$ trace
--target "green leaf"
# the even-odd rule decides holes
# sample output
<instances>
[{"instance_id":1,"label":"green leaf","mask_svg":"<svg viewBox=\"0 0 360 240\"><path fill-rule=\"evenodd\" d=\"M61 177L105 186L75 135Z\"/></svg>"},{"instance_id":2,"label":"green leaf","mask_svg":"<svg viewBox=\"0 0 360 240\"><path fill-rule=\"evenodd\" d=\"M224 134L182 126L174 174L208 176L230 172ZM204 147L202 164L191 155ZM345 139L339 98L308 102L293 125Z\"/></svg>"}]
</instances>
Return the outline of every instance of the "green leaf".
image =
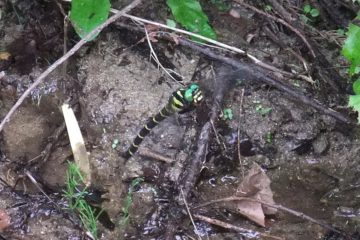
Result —
<instances>
[{"instance_id":1,"label":"green leaf","mask_svg":"<svg viewBox=\"0 0 360 240\"><path fill-rule=\"evenodd\" d=\"M318 17L320 13L318 9L314 8L312 8L310 12L310 15L315 18L316 17Z\"/></svg>"},{"instance_id":2,"label":"green leaf","mask_svg":"<svg viewBox=\"0 0 360 240\"><path fill-rule=\"evenodd\" d=\"M345 58L346 58L350 61L351 65L350 70L349 68L350 75L354 74L356 69L356 67L360 65L360 27L356 25L351 23L349 27L349 29L347 33L347 38L343 47L342 52ZM357 19L360 19L358 15Z\"/></svg>"},{"instance_id":3,"label":"green leaf","mask_svg":"<svg viewBox=\"0 0 360 240\"><path fill-rule=\"evenodd\" d=\"M83 38L98 26L104 22L105 22L108 17L109 12L110 8L110 4L109 0L72 0L71 3L70 19L78 35ZM92 36L91 40L97 36Z\"/></svg>"},{"instance_id":4,"label":"green leaf","mask_svg":"<svg viewBox=\"0 0 360 240\"><path fill-rule=\"evenodd\" d=\"M171 19L167 19L166 21L166 25L169 27L175 28L176 26L176 22L175 21Z\"/></svg>"},{"instance_id":5,"label":"green leaf","mask_svg":"<svg viewBox=\"0 0 360 240\"><path fill-rule=\"evenodd\" d=\"M304 14L305 12L307 14L308 12L309 14L312 8L311 5L307 4L303 7Z\"/></svg>"},{"instance_id":6,"label":"green leaf","mask_svg":"<svg viewBox=\"0 0 360 240\"><path fill-rule=\"evenodd\" d=\"M175 19L178 22L184 27L190 31L212 39L216 39L216 35L212 28L208 23L208 18L203 11L200 4L197 0L167 0L167 3L170 8Z\"/></svg>"},{"instance_id":7,"label":"green leaf","mask_svg":"<svg viewBox=\"0 0 360 240\"><path fill-rule=\"evenodd\" d=\"M223 119L226 120L232 120L233 118L233 113L231 108L225 108L223 111Z\"/></svg>"},{"instance_id":8,"label":"green leaf","mask_svg":"<svg viewBox=\"0 0 360 240\"><path fill-rule=\"evenodd\" d=\"M272 11L272 6L270 5L265 5L264 10L269 12Z\"/></svg>"},{"instance_id":9,"label":"green leaf","mask_svg":"<svg viewBox=\"0 0 360 240\"><path fill-rule=\"evenodd\" d=\"M338 30L337 28L337 32L340 36L344 36L345 34L345 30L341 28L339 28Z\"/></svg>"},{"instance_id":10,"label":"green leaf","mask_svg":"<svg viewBox=\"0 0 360 240\"><path fill-rule=\"evenodd\" d=\"M263 116L264 116L273 110L271 109L273 108L266 108L265 106L265 108L260 104L258 104L255 108L255 110Z\"/></svg>"},{"instance_id":11,"label":"green leaf","mask_svg":"<svg viewBox=\"0 0 360 240\"><path fill-rule=\"evenodd\" d=\"M354 82L352 88L353 86L353 90L356 95L360 95L360 78L358 79Z\"/></svg>"},{"instance_id":12,"label":"green leaf","mask_svg":"<svg viewBox=\"0 0 360 240\"><path fill-rule=\"evenodd\" d=\"M359 116L360 110L360 95L352 95L348 97L350 98L349 99L348 106L351 107L358 112L358 123L360 123L360 114Z\"/></svg>"}]
</instances>

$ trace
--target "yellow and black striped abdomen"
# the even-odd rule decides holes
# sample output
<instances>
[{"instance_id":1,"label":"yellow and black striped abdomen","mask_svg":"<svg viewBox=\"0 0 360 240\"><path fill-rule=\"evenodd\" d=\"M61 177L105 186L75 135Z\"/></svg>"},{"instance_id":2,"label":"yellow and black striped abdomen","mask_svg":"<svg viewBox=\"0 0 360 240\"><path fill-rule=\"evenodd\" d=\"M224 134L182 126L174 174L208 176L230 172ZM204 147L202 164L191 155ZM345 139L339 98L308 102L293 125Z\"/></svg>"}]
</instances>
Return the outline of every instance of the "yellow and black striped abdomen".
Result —
<instances>
[{"instance_id":1,"label":"yellow and black striped abdomen","mask_svg":"<svg viewBox=\"0 0 360 240\"><path fill-rule=\"evenodd\" d=\"M163 108L160 112L153 117L149 119L142 129L140 131L133 141L132 144L126 152L124 157L127 159L131 157L138 149L139 146L143 140L150 132L150 131L162 121L166 118L174 113L168 105L167 106Z\"/></svg>"},{"instance_id":2,"label":"yellow and black striped abdomen","mask_svg":"<svg viewBox=\"0 0 360 240\"><path fill-rule=\"evenodd\" d=\"M131 157L138 149L139 146L145 137L149 134L151 130L167 117L177 112L181 112L190 108L193 104L198 102L202 100L202 94L197 85L192 83L192 88L190 87L186 89L179 89L171 95L167 104L160 112L153 117L149 119L133 141L131 145L125 153L124 156L127 159ZM186 94L191 95L191 101L186 99ZM194 85L196 85L196 89L194 91Z\"/></svg>"}]
</instances>

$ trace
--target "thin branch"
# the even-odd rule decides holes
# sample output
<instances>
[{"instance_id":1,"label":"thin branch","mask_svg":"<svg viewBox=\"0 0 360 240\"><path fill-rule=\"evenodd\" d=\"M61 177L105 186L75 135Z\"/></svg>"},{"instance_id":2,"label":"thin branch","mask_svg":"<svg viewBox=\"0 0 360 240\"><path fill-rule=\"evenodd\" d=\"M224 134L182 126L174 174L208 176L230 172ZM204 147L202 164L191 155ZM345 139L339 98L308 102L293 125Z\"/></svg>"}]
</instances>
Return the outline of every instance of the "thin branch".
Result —
<instances>
[{"instance_id":1,"label":"thin branch","mask_svg":"<svg viewBox=\"0 0 360 240\"><path fill-rule=\"evenodd\" d=\"M344 233L335 228L330 225L319 220L317 220L301 212L296 211L278 204L271 204L267 202L257 199L246 197L239 197L234 196L230 197L218 199L217 199L210 201L204 204L199 205L193 208L198 208L203 207L217 203L233 201L248 201L257 202L272 208L278 209L293 215L309 221L317 224L328 230L329 230L333 231L342 235L344 235Z\"/></svg>"},{"instance_id":2,"label":"thin branch","mask_svg":"<svg viewBox=\"0 0 360 240\"><path fill-rule=\"evenodd\" d=\"M194 44L188 40L184 38L179 37L177 40L181 45L190 47L191 48L206 55L211 58L222 62L234 67L238 69L238 72L246 76L252 77L253 80L260 81L276 88L286 93L290 96L296 99L302 103L311 107L315 109L324 114L331 116L339 121L352 125L356 124L353 120L342 114L324 106L319 103L319 102L308 97L304 94L295 90L291 87L279 80L275 79L275 76L270 77L269 74L262 69L257 66L243 62L227 57L221 55L215 52L211 51L211 49L205 48L199 46ZM171 40L171 37L165 35L164 38Z\"/></svg>"},{"instance_id":3,"label":"thin branch","mask_svg":"<svg viewBox=\"0 0 360 240\"><path fill-rule=\"evenodd\" d=\"M189 207L187 203L187 201L184 195L183 189L181 187L180 191L181 189L181 193L185 206L190 219L196 233L196 236L197 234L199 240L201 240L202 239L197 228L191 213Z\"/></svg>"},{"instance_id":4,"label":"thin branch","mask_svg":"<svg viewBox=\"0 0 360 240\"><path fill-rule=\"evenodd\" d=\"M182 86L184 84L182 84L173 77L170 73L161 63L158 58L156 53L153 48L152 45L149 35L148 31L147 30L145 26L144 29L146 36L147 42L150 49L150 59L152 58L163 71L176 83ZM183 76L178 73L174 71L172 72L183 79Z\"/></svg>"},{"instance_id":5,"label":"thin branch","mask_svg":"<svg viewBox=\"0 0 360 240\"><path fill-rule=\"evenodd\" d=\"M140 22L157 26L162 28L167 29L190 36L203 40L214 45L222 48L226 50L229 50L236 53L247 56L248 58L256 64L266 69L283 74L283 75L291 78L292 77L298 78L309 82L313 82L312 78L305 75L299 74L295 74L276 68L276 67L261 61L261 60L241 49L214 40L200 35L183 30L180 29L167 26L167 25L152 21L134 16L127 14L122 15L131 19ZM115 9L110 9L113 13L117 13L119 11ZM205 45L210 47L214 47L215 46L210 46L202 43L196 42L196 44Z\"/></svg>"},{"instance_id":6,"label":"thin branch","mask_svg":"<svg viewBox=\"0 0 360 240\"><path fill-rule=\"evenodd\" d=\"M246 8L250 9L255 12L266 17L271 19L282 24L287 27L302 39L302 40L305 44L309 50L313 58L314 57L315 59L316 55L315 52L305 36L297 29L295 28L284 20L280 18L274 16L258 9L246 3L241 0L233 0Z\"/></svg>"},{"instance_id":7,"label":"thin branch","mask_svg":"<svg viewBox=\"0 0 360 240\"><path fill-rule=\"evenodd\" d=\"M175 160L164 155L154 152L151 150L145 147L140 147L138 151L140 156L153 159L164 162L169 164L174 162Z\"/></svg>"},{"instance_id":8,"label":"thin branch","mask_svg":"<svg viewBox=\"0 0 360 240\"><path fill-rule=\"evenodd\" d=\"M245 237L250 239L254 238L258 239L258 237L270 238L272 239L281 240L285 240L285 239L280 237L274 236L264 233L259 232L254 230L251 230L236 226L232 224L228 223L215 219L211 218L198 214L194 214L193 216L198 219L209 223L213 225L216 225L224 228L233 230Z\"/></svg>"},{"instance_id":9,"label":"thin branch","mask_svg":"<svg viewBox=\"0 0 360 240\"><path fill-rule=\"evenodd\" d=\"M238 157L241 170L242 176L242 178L243 180L245 175L244 166L241 155L240 132L240 126L242 118L243 105L244 93L245 92L242 88L241 95L239 110L239 119L238 124L237 141L237 145Z\"/></svg>"},{"instance_id":10,"label":"thin branch","mask_svg":"<svg viewBox=\"0 0 360 240\"><path fill-rule=\"evenodd\" d=\"M116 14L111 17L88 34L82 39L72 48L64 55L55 62L42 73L34 82L22 95L10 110L4 118L0 124L0 132L2 131L5 125L10 119L11 117L23 102L38 85L52 72L82 47L86 43L91 39L102 31L107 26L115 21L129 11L141 3L141 0L135 0L123 9Z\"/></svg>"}]
</instances>

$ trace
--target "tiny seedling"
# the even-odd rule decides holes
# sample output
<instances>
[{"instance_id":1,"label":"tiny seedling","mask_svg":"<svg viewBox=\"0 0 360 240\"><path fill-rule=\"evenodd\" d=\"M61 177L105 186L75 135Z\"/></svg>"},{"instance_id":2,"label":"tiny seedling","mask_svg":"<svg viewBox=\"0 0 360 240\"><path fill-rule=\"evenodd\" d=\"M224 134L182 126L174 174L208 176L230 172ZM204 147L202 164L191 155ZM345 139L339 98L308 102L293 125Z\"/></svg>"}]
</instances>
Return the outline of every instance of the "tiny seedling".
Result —
<instances>
[{"instance_id":1,"label":"tiny seedling","mask_svg":"<svg viewBox=\"0 0 360 240\"><path fill-rule=\"evenodd\" d=\"M69 207L72 210L78 213L81 221L87 231L92 235L94 239L97 239L97 220L101 212L95 215L95 210L89 205L85 199L85 196L89 193L87 193L86 189L79 191L79 186L84 185L84 180L79 168L75 163L69 162L69 166L66 175L66 189L64 192L64 196L68 199Z\"/></svg>"},{"instance_id":2,"label":"tiny seedling","mask_svg":"<svg viewBox=\"0 0 360 240\"><path fill-rule=\"evenodd\" d=\"M118 139L114 139L112 143L112 149L114 149L118 146L119 142L119 140Z\"/></svg>"},{"instance_id":3,"label":"tiny seedling","mask_svg":"<svg viewBox=\"0 0 360 240\"><path fill-rule=\"evenodd\" d=\"M233 118L233 113L231 108L225 108L223 111L222 115L222 119L225 120L232 120Z\"/></svg>"},{"instance_id":4,"label":"tiny seedling","mask_svg":"<svg viewBox=\"0 0 360 240\"><path fill-rule=\"evenodd\" d=\"M170 19L166 19L166 25L169 27L175 28L176 26L176 22L174 20Z\"/></svg>"},{"instance_id":5,"label":"tiny seedling","mask_svg":"<svg viewBox=\"0 0 360 240\"><path fill-rule=\"evenodd\" d=\"M125 199L124 207L122 208L123 216L119 222L120 226L126 226L129 220L130 215L129 213L133 200L133 192L134 192L136 187L142 182L145 180L142 178L135 178L131 183L129 188L128 193Z\"/></svg>"},{"instance_id":6,"label":"tiny seedling","mask_svg":"<svg viewBox=\"0 0 360 240\"><path fill-rule=\"evenodd\" d=\"M345 36L345 30L343 28L339 28L338 30L337 28L337 33L341 36Z\"/></svg>"},{"instance_id":7,"label":"tiny seedling","mask_svg":"<svg viewBox=\"0 0 360 240\"><path fill-rule=\"evenodd\" d=\"M301 14L300 17L305 23L311 22L315 22L314 21L320 14L319 10L315 8L313 8L310 4L306 4L303 8L303 13L305 14Z\"/></svg>"},{"instance_id":8,"label":"tiny seedling","mask_svg":"<svg viewBox=\"0 0 360 240\"><path fill-rule=\"evenodd\" d=\"M272 6L270 5L265 5L264 10L268 12L272 11Z\"/></svg>"},{"instance_id":9,"label":"tiny seedling","mask_svg":"<svg viewBox=\"0 0 360 240\"><path fill-rule=\"evenodd\" d=\"M310 16L314 18L318 17L320 13L318 9L312 7L311 5L307 4L306 4L303 9L303 11L305 14Z\"/></svg>"},{"instance_id":10,"label":"tiny seedling","mask_svg":"<svg viewBox=\"0 0 360 240\"><path fill-rule=\"evenodd\" d=\"M272 132L267 132L265 135L265 139L266 143L270 144L273 143L273 137L274 137Z\"/></svg>"},{"instance_id":11,"label":"tiny seedling","mask_svg":"<svg viewBox=\"0 0 360 240\"><path fill-rule=\"evenodd\" d=\"M272 109L272 108L263 107L261 104L257 104L255 108L256 112L260 113L263 117L264 116L268 114Z\"/></svg>"}]
</instances>

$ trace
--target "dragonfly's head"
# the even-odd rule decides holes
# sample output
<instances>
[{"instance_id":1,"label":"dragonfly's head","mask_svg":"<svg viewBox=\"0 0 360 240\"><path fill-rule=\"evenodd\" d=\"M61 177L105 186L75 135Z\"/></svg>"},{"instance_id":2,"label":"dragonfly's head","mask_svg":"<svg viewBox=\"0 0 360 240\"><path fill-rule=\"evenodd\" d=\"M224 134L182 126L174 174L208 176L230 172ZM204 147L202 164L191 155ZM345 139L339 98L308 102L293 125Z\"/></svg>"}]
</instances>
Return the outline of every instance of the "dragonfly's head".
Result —
<instances>
[{"instance_id":1,"label":"dragonfly's head","mask_svg":"<svg viewBox=\"0 0 360 240\"><path fill-rule=\"evenodd\" d=\"M186 101L190 103L197 104L203 100L203 95L201 90L200 89L198 84L192 83L192 84L188 86L188 87L185 91L184 97Z\"/></svg>"}]
</instances>

